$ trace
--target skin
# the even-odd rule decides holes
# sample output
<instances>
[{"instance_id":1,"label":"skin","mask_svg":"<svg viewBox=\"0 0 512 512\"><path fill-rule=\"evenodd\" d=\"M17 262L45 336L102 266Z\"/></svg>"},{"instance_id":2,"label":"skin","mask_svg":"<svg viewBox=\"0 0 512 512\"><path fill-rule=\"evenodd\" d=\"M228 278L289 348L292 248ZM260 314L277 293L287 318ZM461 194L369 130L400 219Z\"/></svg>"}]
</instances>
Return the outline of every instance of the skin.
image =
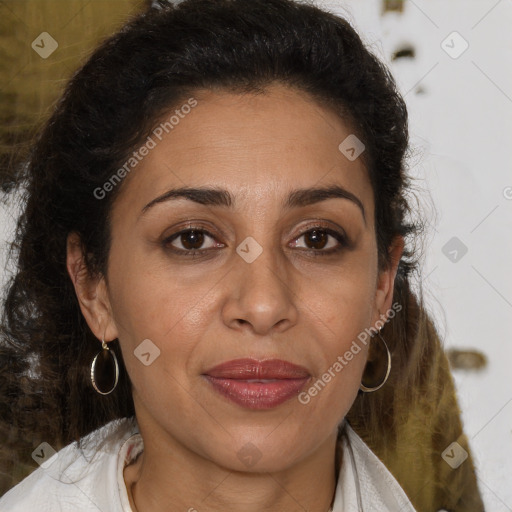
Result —
<instances>
[{"instance_id":1,"label":"skin","mask_svg":"<svg viewBox=\"0 0 512 512\"><path fill-rule=\"evenodd\" d=\"M145 448L138 460L123 472L134 510L139 512L173 510L268 512L301 511L326 512L333 498L336 482L334 465L337 429L357 395L368 354L367 345L305 406L294 398L273 409L255 411L238 406L215 392L201 374L219 363L245 357L258 359L279 358L307 367L314 383L350 346L360 332L374 325L391 306L393 285L404 242L398 237L390 249L393 265L378 273L372 187L360 157L350 162L337 147L352 131L342 120L304 94L281 85L271 85L263 95L242 95L225 92L197 91L198 105L151 151L124 182L112 212L112 243L106 278L87 276L75 234L68 238L68 267L84 316L95 335L108 341L119 338L131 382L136 413ZM206 206L184 199L160 202L141 213L145 205L169 190L182 186L226 188L235 198L234 206ZM288 210L281 205L291 190L337 184L358 197L366 213L348 199L334 198ZM165 239L190 225L209 231L199 249L215 248L201 257L180 256L169 249L193 249L194 240L185 235L165 244ZM306 233L312 221L347 235L351 245L326 256L313 255L341 245L332 235L319 242ZM132 354L143 339L149 339L160 349L160 356L146 367ZM264 250L252 264L241 258L235 249L250 235ZM261 459L249 469L236 455L249 441L261 452Z\"/></svg>"}]
</instances>

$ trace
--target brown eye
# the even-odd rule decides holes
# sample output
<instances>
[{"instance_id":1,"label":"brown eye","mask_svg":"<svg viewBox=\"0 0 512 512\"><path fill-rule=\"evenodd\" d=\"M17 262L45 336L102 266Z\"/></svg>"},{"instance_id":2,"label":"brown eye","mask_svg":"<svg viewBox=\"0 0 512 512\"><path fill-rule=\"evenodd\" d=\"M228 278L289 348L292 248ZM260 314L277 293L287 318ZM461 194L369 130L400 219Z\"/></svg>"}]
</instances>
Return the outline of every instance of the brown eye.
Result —
<instances>
[{"instance_id":1,"label":"brown eye","mask_svg":"<svg viewBox=\"0 0 512 512\"><path fill-rule=\"evenodd\" d=\"M317 226L302 233L299 237L295 239L294 247L303 249L315 255L326 255L338 252L349 246L348 240L345 234L331 229L320 226ZM304 239L303 245L299 245L298 240Z\"/></svg>"},{"instance_id":2,"label":"brown eye","mask_svg":"<svg viewBox=\"0 0 512 512\"><path fill-rule=\"evenodd\" d=\"M201 229L187 229L174 234L164 240L163 245L176 253L184 255L195 254L205 252L209 249L215 248L215 240L213 236L205 230ZM213 240L205 247L204 245L207 239Z\"/></svg>"},{"instance_id":3,"label":"brown eye","mask_svg":"<svg viewBox=\"0 0 512 512\"><path fill-rule=\"evenodd\" d=\"M200 249L204 242L205 237L203 232L195 230L190 230L180 234L178 238L181 243L186 250L193 250Z\"/></svg>"},{"instance_id":4,"label":"brown eye","mask_svg":"<svg viewBox=\"0 0 512 512\"><path fill-rule=\"evenodd\" d=\"M308 248L319 249L324 249L328 241L329 235L323 230L318 230L314 229L304 234L306 244Z\"/></svg>"}]
</instances>

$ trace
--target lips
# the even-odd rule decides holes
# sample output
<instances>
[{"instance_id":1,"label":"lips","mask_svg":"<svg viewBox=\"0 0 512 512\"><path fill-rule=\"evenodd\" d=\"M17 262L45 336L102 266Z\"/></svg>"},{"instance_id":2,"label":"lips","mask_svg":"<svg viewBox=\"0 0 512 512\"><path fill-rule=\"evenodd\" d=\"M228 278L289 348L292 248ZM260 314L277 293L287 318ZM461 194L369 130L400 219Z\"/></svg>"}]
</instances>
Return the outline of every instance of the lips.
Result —
<instances>
[{"instance_id":1,"label":"lips","mask_svg":"<svg viewBox=\"0 0 512 512\"><path fill-rule=\"evenodd\" d=\"M226 362L214 367L203 374L211 385L212 389L231 401L243 407L251 409L270 409L283 403L299 393L311 376L306 368L286 361L275 359L260 361L252 359L239 359Z\"/></svg>"},{"instance_id":2,"label":"lips","mask_svg":"<svg viewBox=\"0 0 512 512\"><path fill-rule=\"evenodd\" d=\"M239 359L222 363L204 373L212 377L245 380L253 379L257 380L266 379L299 379L311 377L308 370L301 366L296 365L286 361L275 359L260 361L253 359Z\"/></svg>"}]
</instances>

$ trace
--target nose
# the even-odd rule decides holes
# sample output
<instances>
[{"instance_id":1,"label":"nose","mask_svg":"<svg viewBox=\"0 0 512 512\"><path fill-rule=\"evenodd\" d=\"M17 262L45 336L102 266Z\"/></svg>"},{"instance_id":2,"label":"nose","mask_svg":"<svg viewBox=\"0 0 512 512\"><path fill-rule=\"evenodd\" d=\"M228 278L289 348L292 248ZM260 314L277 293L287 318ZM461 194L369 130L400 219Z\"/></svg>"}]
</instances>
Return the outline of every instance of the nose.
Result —
<instances>
[{"instance_id":1,"label":"nose","mask_svg":"<svg viewBox=\"0 0 512 512\"><path fill-rule=\"evenodd\" d=\"M229 295L224 305L222 314L225 324L234 329L241 330L249 330L255 334L268 336L276 332L283 332L297 323L298 313L294 281L291 268L287 267L285 259L279 252L264 247L262 253L253 261L249 263L237 254L234 254L234 267L226 278L230 279L229 290Z\"/></svg>"}]
</instances>

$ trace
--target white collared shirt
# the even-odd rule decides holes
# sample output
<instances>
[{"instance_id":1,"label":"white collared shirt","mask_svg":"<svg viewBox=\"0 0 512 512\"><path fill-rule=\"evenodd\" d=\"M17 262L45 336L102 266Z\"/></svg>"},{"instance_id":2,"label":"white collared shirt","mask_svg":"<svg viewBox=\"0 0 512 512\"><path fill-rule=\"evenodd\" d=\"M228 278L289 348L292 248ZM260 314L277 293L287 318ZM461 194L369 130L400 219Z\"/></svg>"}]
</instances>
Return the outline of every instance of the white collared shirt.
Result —
<instances>
[{"instance_id":1,"label":"white collared shirt","mask_svg":"<svg viewBox=\"0 0 512 512\"><path fill-rule=\"evenodd\" d=\"M369 448L346 421L344 426L346 435L343 439L343 462L340 470L332 512L415 512L414 507L400 485L381 461Z\"/></svg>"},{"instance_id":2,"label":"white collared shirt","mask_svg":"<svg viewBox=\"0 0 512 512\"><path fill-rule=\"evenodd\" d=\"M74 442L49 458L41 457L44 462L40 467L0 498L0 512L133 512L130 507L123 475L124 467L143 450L143 443L135 419L123 419L111 422L85 437L82 450ZM401 487L384 465L346 422L343 440L343 462L339 473L332 512L415 512L414 508Z\"/></svg>"}]
</instances>

